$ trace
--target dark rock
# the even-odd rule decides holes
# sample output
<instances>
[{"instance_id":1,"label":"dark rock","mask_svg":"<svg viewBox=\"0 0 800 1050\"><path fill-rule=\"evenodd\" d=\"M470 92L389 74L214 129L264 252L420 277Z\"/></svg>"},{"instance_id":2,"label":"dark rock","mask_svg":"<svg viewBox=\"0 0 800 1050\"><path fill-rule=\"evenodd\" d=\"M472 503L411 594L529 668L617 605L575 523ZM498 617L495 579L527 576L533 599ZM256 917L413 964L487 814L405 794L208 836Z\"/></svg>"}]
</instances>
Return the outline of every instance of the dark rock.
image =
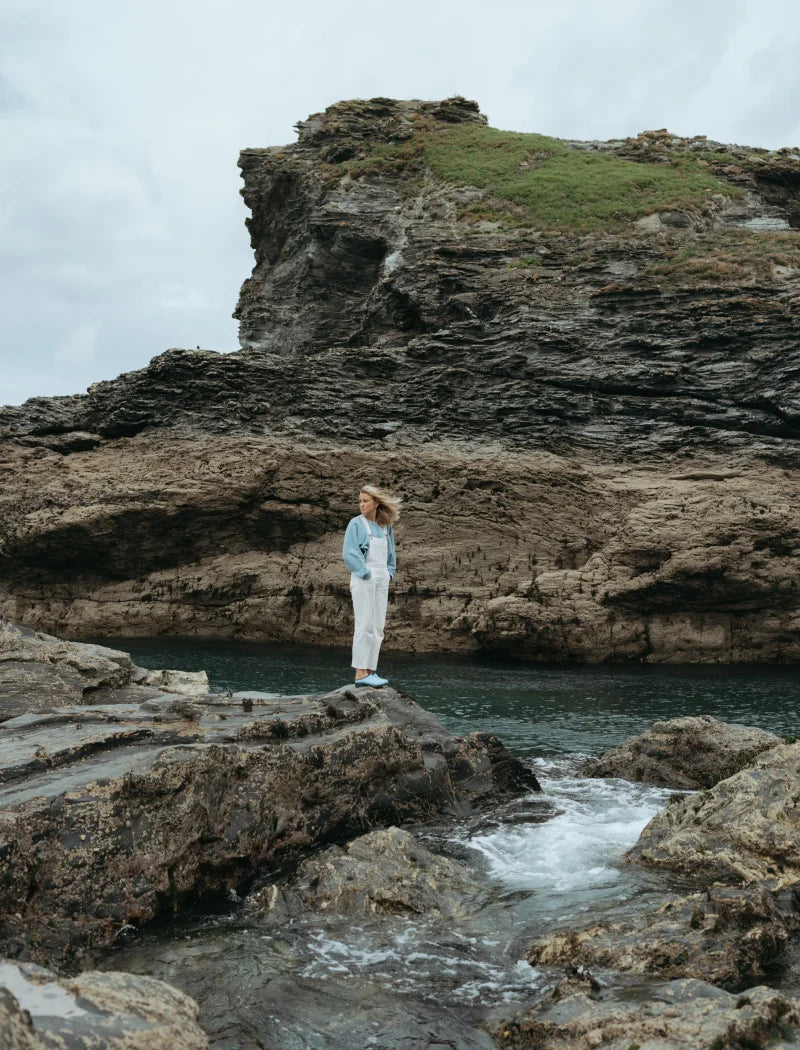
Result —
<instances>
[{"instance_id":1,"label":"dark rock","mask_svg":"<svg viewBox=\"0 0 800 1050\"><path fill-rule=\"evenodd\" d=\"M0 728L0 867L0 941L8 955L61 963L86 946L108 944L127 926L140 924L209 893L228 891L261 871L275 870L313 847L345 841L376 827L429 818L440 812L464 815L508 792L493 780L493 767L498 766L503 784L528 784L522 770L509 778L514 762L494 739L490 747L480 734L456 739L413 701L392 689L344 689L326 695L287 697L256 693L183 697L164 693L145 700L62 706L6 719ZM31 639L42 661L65 646L57 639Z\"/></svg>"},{"instance_id":2,"label":"dark rock","mask_svg":"<svg viewBox=\"0 0 800 1050\"><path fill-rule=\"evenodd\" d=\"M72 398L35 399L0 413L3 485L0 495L0 598L19 620L60 633L186 633L346 644L346 579L334 554L352 509L354 478L381 477L407 497L393 626L386 643L403 649L508 650L534 659L763 662L799 659L797 456L800 422L795 222L800 194L800 153L755 150L655 131L605 143L568 143L569 148L647 167L701 160L723 191L689 209L666 209L593 231L571 232L503 211L489 190L442 181L425 161L425 139L486 123L475 104L458 98L434 102L376 99L341 102L299 124L299 141L287 147L243 150L240 160L256 265L237 304L242 351L230 354L172 348L147 366ZM439 546L446 531L447 547L439 560L416 554Z\"/></svg>"},{"instance_id":3,"label":"dark rock","mask_svg":"<svg viewBox=\"0 0 800 1050\"><path fill-rule=\"evenodd\" d=\"M760 729L722 722L707 715L673 719L656 723L645 732L628 740L585 765L584 772L591 777L614 777L672 788L687 790L710 787L747 766L761 753L782 742L776 735Z\"/></svg>"}]
</instances>

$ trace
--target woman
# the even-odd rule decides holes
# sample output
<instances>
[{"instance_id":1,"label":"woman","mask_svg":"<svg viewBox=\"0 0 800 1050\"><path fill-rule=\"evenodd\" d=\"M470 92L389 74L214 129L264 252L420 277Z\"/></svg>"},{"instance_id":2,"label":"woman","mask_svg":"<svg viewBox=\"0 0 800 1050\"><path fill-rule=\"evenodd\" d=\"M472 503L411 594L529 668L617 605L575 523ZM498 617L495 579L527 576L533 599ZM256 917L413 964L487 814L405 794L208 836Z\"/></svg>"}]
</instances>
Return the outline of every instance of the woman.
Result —
<instances>
[{"instance_id":1,"label":"woman","mask_svg":"<svg viewBox=\"0 0 800 1050\"><path fill-rule=\"evenodd\" d=\"M389 582L396 574L396 562L393 526L399 518L400 499L374 486L368 485L360 489L359 498L360 515L351 519L346 530L343 546L343 560L351 572L350 584L355 620L352 655L356 685L381 687L388 684L388 680L377 675L376 671L386 615Z\"/></svg>"}]
</instances>

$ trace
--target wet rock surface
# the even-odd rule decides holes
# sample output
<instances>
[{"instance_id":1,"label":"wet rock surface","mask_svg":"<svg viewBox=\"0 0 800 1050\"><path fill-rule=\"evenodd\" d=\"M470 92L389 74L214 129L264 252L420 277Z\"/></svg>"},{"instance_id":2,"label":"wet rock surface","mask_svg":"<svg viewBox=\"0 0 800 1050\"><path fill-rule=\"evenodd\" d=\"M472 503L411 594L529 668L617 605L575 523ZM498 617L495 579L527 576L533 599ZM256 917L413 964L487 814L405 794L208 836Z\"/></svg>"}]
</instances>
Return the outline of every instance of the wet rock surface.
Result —
<instances>
[{"instance_id":1,"label":"wet rock surface","mask_svg":"<svg viewBox=\"0 0 800 1050\"><path fill-rule=\"evenodd\" d=\"M580 992L538 1007L525 1017L502 1024L494 1030L498 1045L528 1050L596 1050L599 1046L611 1050L712 1050L748 1050L769 1045L786 1050L797 1050L800 1003L764 986L752 988L742 995L733 995L701 981L684 978L651 988L623 990L614 995L596 997Z\"/></svg>"},{"instance_id":2,"label":"wet rock surface","mask_svg":"<svg viewBox=\"0 0 800 1050\"><path fill-rule=\"evenodd\" d=\"M585 774L592 777L615 777L683 790L707 788L732 775L751 763L759 754L782 742L776 735L757 728L722 722L710 716L678 718L656 723L641 735L633 737L586 764Z\"/></svg>"},{"instance_id":3,"label":"wet rock surface","mask_svg":"<svg viewBox=\"0 0 800 1050\"><path fill-rule=\"evenodd\" d=\"M656 908L636 915L621 923L608 923L554 935L531 946L526 959L535 966L584 968L660 977L669 980L688 976L734 991L778 973L785 962L790 938L800 933L800 920L795 912L795 898L790 892L777 897L765 886L736 887L717 885L706 891L685 896L670 896Z\"/></svg>"},{"instance_id":4,"label":"wet rock surface","mask_svg":"<svg viewBox=\"0 0 800 1050\"><path fill-rule=\"evenodd\" d=\"M627 858L631 861L688 875L700 879L716 879L733 883L767 881L774 885L787 886L800 878L800 744L780 744L769 749L738 773L701 792L673 799L645 828Z\"/></svg>"},{"instance_id":5,"label":"wet rock surface","mask_svg":"<svg viewBox=\"0 0 800 1050\"><path fill-rule=\"evenodd\" d=\"M198 1007L192 999L161 981L145 976L108 972L85 972L70 978L60 978L54 973L34 964L0 961L0 1046L5 1050L49 1050L54 1047L76 1050L206 1050L209 1040L197 1023Z\"/></svg>"},{"instance_id":6,"label":"wet rock surface","mask_svg":"<svg viewBox=\"0 0 800 1050\"><path fill-rule=\"evenodd\" d=\"M712 786L673 797L645 828L625 859L678 875L701 891L651 895L623 917L582 927L573 926L536 940L525 955L529 963L548 973L565 970L571 976L557 985L551 1001L495 1031L501 1045L558 1048L653 1046L675 1048L797 1045L797 1003L773 1000L774 992L751 985L785 978L795 961L799 931L796 805L799 788L797 744L784 744L769 734L703 717L664 721L598 759L600 774L631 777L684 788L705 782ZM663 987L648 982L669 980Z\"/></svg>"},{"instance_id":7,"label":"wet rock surface","mask_svg":"<svg viewBox=\"0 0 800 1050\"><path fill-rule=\"evenodd\" d=\"M411 699L395 691L345 688L326 695L286 697L263 693L191 695L159 694L140 701L58 706L6 719L0 726L0 821L1 825L0 936L6 955L66 962L83 948L111 942L122 930L178 908L186 899L233 888L258 870L283 865L311 847L345 840L377 826L429 817L438 812L462 813L504 795L513 761L495 739L480 734L456 739ZM535 777L518 763L517 782L530 791L538 788ZM33 640L47 652L58 653L61 642L41 637ZM499 763L502 785L494 782L493 767Z\"/></svg>"},{"instance_id":8,"label":"wet rock surface","mask_svg":"<svg viewBox=\"0 0 800 1050\"><path fill-rule=\"evenodd\" d=\"M444 857L434 854L408 832L392 826L355 839L342 848L336 847L321 851L302 863L292 881L288 884L267 886L257 895L256 904L278 917L310 910L326 911L340 915L366 916L380 914L434 915L444 918L460 918L477 905L477 900L483 889L465 867Z\"/></svg>"},{"instance_id":9,"label":"wet rock surface","mask_svg":"<svg viewBox=\"0 0 800 1050\"><path fill-rule=\"evenodd\" d=\"M687 214L668 210L611 230L578 233L477 221L466 209L493 205L483 190L441 182L431 171L367 164L376 144L410 143L419 128L482 127L477 105L459 98L427 103L380 99L338 104L304 122L293 146L243 150L241 164L256 264L237 305L243 350L230 354L174 348L136 371L72 397L35 399L0 413L0 599L16 620L62 634L177 633L347 644L347 576L339 560L342 532L353 510L355 478L379 480L406 496L389 644L405 649L505 649L536 660L793 661L800 657L797 500L798 362L796 321L800 269L794 262L800 159L795 151L769 152L652 132L610 143L569 143L569 148L652 166L698 156L732 192ZM789 241L774 245L745 224L761 219L782 223ZM705 271L672 264L705 257Z\"/></svg>"}]
</instances>

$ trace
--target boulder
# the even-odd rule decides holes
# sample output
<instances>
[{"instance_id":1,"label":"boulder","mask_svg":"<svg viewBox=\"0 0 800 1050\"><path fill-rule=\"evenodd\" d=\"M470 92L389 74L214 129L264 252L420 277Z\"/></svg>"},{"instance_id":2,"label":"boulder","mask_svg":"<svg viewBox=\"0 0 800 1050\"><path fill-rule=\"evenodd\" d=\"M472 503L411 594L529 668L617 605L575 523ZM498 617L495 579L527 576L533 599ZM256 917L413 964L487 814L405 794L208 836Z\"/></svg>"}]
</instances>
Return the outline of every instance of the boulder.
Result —
<instances>
[{"instance_id":1,"label":"boulder","mask_svg":"<svg viewBox=\"0 0 800 1050\"><path fill-rule=\"evenodd\" d=\"M708 788L750 764L758 755L781 742L779 737L762 729L722 722L708 715L676 718L657 722L642 734L632 737L585 765L584 772L590 777L615 777L669 788L686 789Z\"/></svg>"},{"instance_id":2,"label":"boulder","mask_svg":"<svg viewBox=\"0 0 800 1050\"><path fill-rule=\"evenodd\" d=\"M800 880L800 743L773 746L736 774L699 793L674 798L643 830L636 844L626 855L628 860L704 879L728 882L755 882L768 880L772 886L785 886Z\"/></svg>"},{"instance_id":3,"label":"boulder","mask_svg":"<svg viewBox=\"0 0 800 1050\"><path fill-rule=\"evenodd\" d=\"M525 957L532 966L587 967L671 979L691 977L734 990L763 978L783 963L790 936L797 933L798 923L791 900L779 900L766 886L734 887L720 885L686 896L670 895L658 908L631 916L623 922L607 923L553 935L532 945Z\"/></svg>"},{"instance_id":4,"label":"boulder","mask_svg":"<svg viewBox=\"0 0 800 1050\"><path fill-rule=\"evenodd\" d=\"M301 864L294 879L287 886L269 885L260 891L256 899L262 907L279 914L296 914L308 910L316 910L330 914L364 916L379 914L432 915L450 919L465 916L481 890L465 867L447 858L433 854L408 832L394 826L373 832L355 839L342 848L332 847L316 854Z\"/></svg>"},{"instance_id":5,"label":"boulder","mask_svg":"<svg viewBox=\"0 0 800 1050\"><path fill-rule=\"evenodd\" d=\"M494 1032L499 1045L517 1050L640 1050L751 1050L769 1045L777 1050L799 1050L798 1027L800 1023L800 1002L765 986L753 987L739 997L695 979L682 979L654 986L643 997L641 988L600 997L580 992L540 1004L525 1016L499 1025Z\"/></svg>"},{"instance_id":6,"label":"boulder","mask_svg":"<svg viewBox=\"0 0 800 1050\"><path fill-rule=\"evenodd\" d=\"M85 972L71 978L60 978L52 972L32 964L0 960L0 1049L5 1050L48 1050L53 1047L68 1047L74 1050L206 1050L209 1040L197 1023L198 1006L189 996L165 983L147 976L110 972Z\"/></svg>"}]
</instances>

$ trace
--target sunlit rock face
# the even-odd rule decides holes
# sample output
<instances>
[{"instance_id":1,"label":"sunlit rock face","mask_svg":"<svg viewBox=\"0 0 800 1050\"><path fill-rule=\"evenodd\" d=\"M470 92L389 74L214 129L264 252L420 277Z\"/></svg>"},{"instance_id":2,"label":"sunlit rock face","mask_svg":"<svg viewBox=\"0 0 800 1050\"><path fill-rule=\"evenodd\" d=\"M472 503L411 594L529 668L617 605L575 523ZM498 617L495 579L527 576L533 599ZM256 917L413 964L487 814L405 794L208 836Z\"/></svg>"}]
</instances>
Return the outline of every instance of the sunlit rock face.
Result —
<instances>
[{"instance_id":1,"label":"sunlit rock face","mask_svg":"<svg viewBox=\"0 0 800 1050\"><path fill-rule=\"evenodd\" d=\"M800 155L792 150L769 152L652 132L609 143L566 143L531 135L514 142L489 128L475 103L373 100L338 104L302 123L295 145L243 151L240 161L256 265L237 302L242 349L232 354L172 349L136 371L71 398L38 399L0 413L4 484L0 493L0 597L14 619L61 634L176 633L347 644L350 636L348 579L340 558L341 537L362 482L382 482L405 496L386 648L510 651L532 659L670 661L795 661L800 653L798 484L800 248ZM575 158L614 174L559 206L552 196L513 197L520 170L545 181L554 163L576 180ZM486 185L487 150L513 154L513 166ZM646 186L675 172L669 191Z\"/></svg>"}]
</instances>

